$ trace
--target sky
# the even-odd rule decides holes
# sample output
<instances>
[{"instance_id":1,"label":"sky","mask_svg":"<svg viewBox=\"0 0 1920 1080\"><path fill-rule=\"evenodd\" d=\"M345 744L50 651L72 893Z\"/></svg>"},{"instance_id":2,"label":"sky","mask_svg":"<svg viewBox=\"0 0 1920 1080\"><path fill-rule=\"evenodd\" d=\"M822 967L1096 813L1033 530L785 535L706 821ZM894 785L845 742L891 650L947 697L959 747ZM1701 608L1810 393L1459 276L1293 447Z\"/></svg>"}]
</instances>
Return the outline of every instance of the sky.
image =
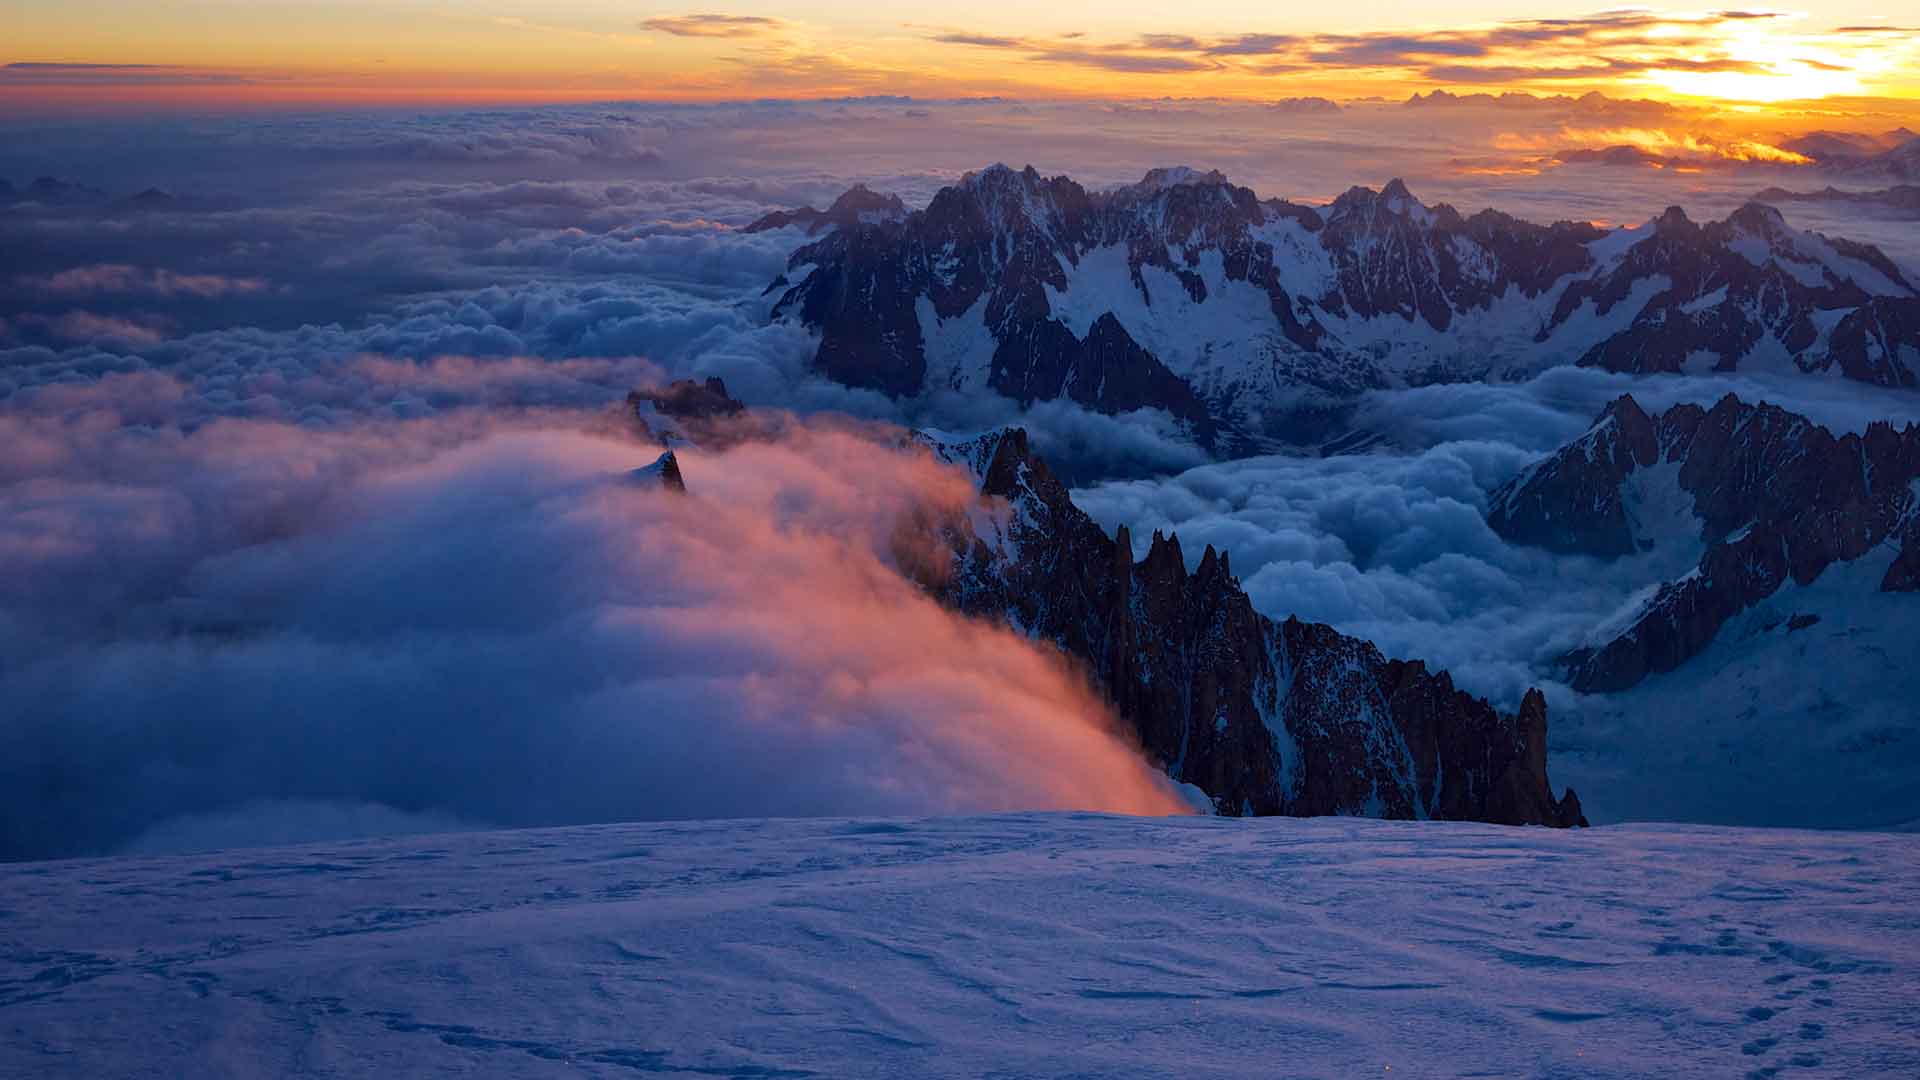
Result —
<instances>
[{"instance_id":1,"label":"sky","mask_svg":"<svg viewBox=\"0 0 1920 1080\"><path fill-rule=\"evenodd\" d=\"M14 0L0 58L0 99L17 108L258 107L323 104L522 103L610 98L698 101L887 94L919 96L1329 98L1391 97L1439 88L1707 100L1749 107L1866 98L1920 99L1920 17L1878 0L1846 0L1809 9L1696 10L1675 8L1594 11L1587 4L1486 2L1419 6L1370 0L1324 8L1216 0L1180 6L1076 0L1040 6L992 0L950 14L850 3L743 3L725 7L577 0L535 5L518 0L449 4L435 0L217 0L189 5Z\"/></svg>"}]
</instances>

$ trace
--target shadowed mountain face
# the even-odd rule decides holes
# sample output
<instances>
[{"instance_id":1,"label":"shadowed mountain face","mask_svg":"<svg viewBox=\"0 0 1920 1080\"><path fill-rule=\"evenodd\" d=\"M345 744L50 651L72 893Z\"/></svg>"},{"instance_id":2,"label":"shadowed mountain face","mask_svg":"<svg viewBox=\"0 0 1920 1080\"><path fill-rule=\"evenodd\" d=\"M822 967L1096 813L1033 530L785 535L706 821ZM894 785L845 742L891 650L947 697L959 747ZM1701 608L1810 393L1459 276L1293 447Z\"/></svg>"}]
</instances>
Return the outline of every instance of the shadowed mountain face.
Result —
<instances>
[{"instance_id":1,"label":"shadowed mountain face","mask_svg":"<svg viewBox=\"0 0 1920 1080\"><path fill-rule=\"evenodd\" d=\"M1706 647L1729 618L1767 598L1788 581L1808 585L1834 563L1851 562L1878 552L1892 558L1879 588L1888 592L1920 589L1920 425L1898 430L1883 421L1839 438L1807 419L1768 404L1746 404L1729 394L1710 409L1683 404L1651 417L1628 395L1610 404L1587 434L1517 477L1492 495L1489 525L1508 539L1564 552L1617 557L1654 542L1644 534L1638 504L1654 477L1689 500L1698 539L1708 545L1695 571L1661 586L1618 632L1562 658L1576 690L1624 690L1653 673L1671 671Z\"/></svg>"},{"instance_id":2,"label":"shadowed mountain face","mask_svg":"<svg viewBox=\"0 0 1920 1080\"><path fill-rule=\"evenodd\" d=\"M1065 397L1109 413L1154 406L1179 419L1198 442L1230 452L1302 440L1300 418L1371 388L1516 376L1567 363L1635 373L1750 370L1829 371L1884 387L1920 383L1920 290L1875 248L1789 228L1774 209L1751 203L1721 222L1693 223L1676 207L1641 228L1608 232L1584 223L1531 224L1491 210L1466 217L1447 206L1426 207L1397 180L1379 191L1356 187L1323 209L1261 199L1218 174L1164 168L1125 188L1092 193L1070 179L994 166L939 191L925 209L901 216L879 211L838 226L793 254L787 274L773 284L776 317L796 319L821 334L814 366L833 380L903 398L934 391L996 392L1021 402Z\"/></svg>"},{"instance_id":3,"label":"shadowed mountain face","mask_svg":"<svg viewBox=\"0 0 1920 1080\"><path fill-rule=\"evenodd\" d=\"M953 561L927 577L936 596L963 612L1006 622L1032 637L1052 643L1082 662L1145 748L1174 778L1201 787L1222 814L1354 815L1558 825L1584 824L1576 795L1553 796L1546 776L1546 705L1538 691L1528 693L1516 717L1454 688L1447 673L1383 657L1372 643L1291 618L1279 623L1257 612L1231 571L1229 556L1209 547L1190 573L1177 537L1154 535L1146 556L1137 561L1126 528L1111 538L1075 504L1017 428L958 442L926 441L934 453L973 472L990 509L944 526Z\"/></svg>"}]
</instances>

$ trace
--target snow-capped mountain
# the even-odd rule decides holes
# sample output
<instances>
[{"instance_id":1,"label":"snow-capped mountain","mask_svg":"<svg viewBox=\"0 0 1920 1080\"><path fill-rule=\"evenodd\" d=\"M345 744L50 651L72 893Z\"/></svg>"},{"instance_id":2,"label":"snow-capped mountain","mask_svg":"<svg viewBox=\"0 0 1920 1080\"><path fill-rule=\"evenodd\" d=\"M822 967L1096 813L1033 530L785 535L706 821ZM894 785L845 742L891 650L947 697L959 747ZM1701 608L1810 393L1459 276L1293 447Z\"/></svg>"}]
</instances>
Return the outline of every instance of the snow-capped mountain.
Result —
<instances>
[{"instance_id":1,"label":"snow-capped mountain","mask_svg":"<svg viewBox=\"0 0 1920 1080\"><path fill-rule=\"evenodd\" d=\"M1683 404L1651 417L1628 395L1610 404L1588 432L1493 493L1488 524L1508 539L1570 553L1617 556L1658 543L1704 543L1698 567L1678 580L1661 584L1592 643L1562 658L1576 690L1620 691L1657 672L1672 671L1707 647L1728 621L1790 583L1807 587L1835 564L1874 561L1882 593L1920 591L1920 424L1898 430L1883 421L1839 438L1815 423L1770 404L1747 404L1729 394L1710 409Z\"/></svg>"},{"instance_id":2,"label":"snow-capped mountain","mask_svg":"<svg viewBox=\"0 0 1920 1080\"><path fill-rule=\"evenodd\" d=\"M1560 364L1583 364L1630 372L1754 369L1836 373L1876 385L1911 386L1920 380L1920 291L1894 262L1870 246L1791 229L1772 208L1750 204L1719 223L1696 224L1676 207L1639 228L1608 231L1584 223L1531 224L1491 210L1465 217L1447 205L1425 206L1397 180L1379 191L1356 187L1322 209L1259 197L1215 172L1157 168L1135 185L1092 193L1069 178L994 165L938 192L926 208L897 219L843 225L794 252L787 273L773 284L775 318L795 318L820 334L814 366L832 380L905 398L933 390L994 391L1023 402L1065 397L1110 413L1155 406L1182 420L1203 445L1224 439L1224 450L1303 440L1302 420L1372 387L1521 376Z\"/></svg>"},{"instance_id":3,"label":"snow-capped mountain","mask_svg":"<svg viewBox=\"0 0 1920 1080\"><path fill-rule=\"evenodd\" d=\"M1504 715L1419 663L1386 659L1372 643L1291 618L1279 623L1257 612L1231 571L1229 556L1209 546L1190 574L1177 537L1155 534L1145 557L1137 562L1127 529L1110 537L1076 505L1017 428L961 440L921 435L932 453L973 473L987 507L943 528L953 558L927 575L930 590L962 612L1003 621L1080 659L1148 752L1174 779L1199 786L1222 814L1352 815L1558 825L1585 824L1575 794L1554 798L1546 773L1546 703L1537 691L1528 694L1517 715Z\"/></svg>"},{"instance_id":4,"label":"snow-capped mountain","mask_svg":"<svg viewBox=\"0 0 1920 1080\"><path fill-rule=\"evenodd\" d=\"M1920 137L1904 128L1879 137L1858 141L1856 152L1837 151L1819 159L1821 166L1850 178L1901 181L1920 181Z\"/></svg>"},{"instance_id":5,"label":"snow-capped mountain","mask_svg":"<svg viewBox=\"0 0 1920 1080\"><path fill-rule=\"evenodd\" d=\"M1808 158L1823 166L1850 165L1874 158L1920 139L1920 135L1904 127L1880 133L1815 130L1782 142L1779 147Z\"/></svg>"}]
</instances>

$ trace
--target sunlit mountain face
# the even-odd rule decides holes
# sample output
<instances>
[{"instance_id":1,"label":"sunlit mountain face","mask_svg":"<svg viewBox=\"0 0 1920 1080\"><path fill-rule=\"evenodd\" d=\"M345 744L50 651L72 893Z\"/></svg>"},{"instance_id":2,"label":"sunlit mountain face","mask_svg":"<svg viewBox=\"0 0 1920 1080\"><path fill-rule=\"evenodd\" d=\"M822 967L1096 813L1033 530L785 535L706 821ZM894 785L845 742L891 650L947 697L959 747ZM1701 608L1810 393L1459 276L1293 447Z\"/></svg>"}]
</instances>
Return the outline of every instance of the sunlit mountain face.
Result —
<instances>
[{"instance_id":1,"label":"sunlit mountain face","mask_svg":"<svg viewBox=\"0 0 1920 1080\"><path fill-rule=\"evenodd\" d=\"M1920 985L1911 921L1920 845L1920 23L1852 0L1816 10L1347 6L1009 4L904 12L852 4L467 3L61 4L25 0L0 38L0 1076L655 1073L712 1076L1920 1075L1904 1003Z\"/></svg>"}]
</instances>

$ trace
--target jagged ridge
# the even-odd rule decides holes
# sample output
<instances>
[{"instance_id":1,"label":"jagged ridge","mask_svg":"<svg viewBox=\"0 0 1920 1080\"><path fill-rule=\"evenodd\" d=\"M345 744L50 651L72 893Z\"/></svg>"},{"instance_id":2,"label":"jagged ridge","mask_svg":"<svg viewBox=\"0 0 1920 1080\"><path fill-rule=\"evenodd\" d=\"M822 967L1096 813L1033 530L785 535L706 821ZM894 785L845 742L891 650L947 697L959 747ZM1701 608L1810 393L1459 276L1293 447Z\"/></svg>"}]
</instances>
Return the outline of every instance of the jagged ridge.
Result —
<instances>
[{"instance_id":1,"label":"jagged ridge","mask_svg":"<svg viewBox=\"0 0 1920 1080\"><path fill-rule=\"evenodd\" d=\"M1001 512L947 524L954 561L928 583L937 596L962 612L1006 622L1082 661L1147 750L1174 778L1200 786L1225 814L1360 815L1559 825L1585 824L1574 793L1554 799L1545 772L1545 697L1530 691L1516 716L1503 715L1421 663L1385 659L1371 643L1292 618L1279 623L1256 612L1231 570L1229 555L1208 547L1190 574L1177 537L1154 534L1146 557L1136 562L1127 529L1110 537L1076 505L1017 427L964 441L923 440L934 453L971 471Z\"/></svg>"},{"instance_id":2,"label":"jagged ridge","mask_svg":"<svg viewBox=\"0 0 1920 1080\"><path fill-rule=\"evenodd\" d=\"M1304 413L1375 387L1509 376L1568 362L1641 373L1764 364L1840 372L1859 381L1899 387L1920 383L1920 294L1895 263L1870 246L1793 230L1770 208L1751 203L1723 221L1698 225L1675 207L1641 229L1606 231L1584 223L1531 224L1491 210L1469 215L1420 203L1398 180L1379 191L1355 187L1323 209L1259 197L1215 172L1154 170L1140 184L1091 192L1068 178L994 165L938 192L927 207L900 218L842 225L797 251L773 290L775 317L795 318L821 333L814 366L833 380L902 397L938 389L996 391L1021 402L1065 397L1108 412L1157 407L1184 421L1202 444L1224 435L1229 452L1284 440Z\"/></svg>"}]
</instances>

